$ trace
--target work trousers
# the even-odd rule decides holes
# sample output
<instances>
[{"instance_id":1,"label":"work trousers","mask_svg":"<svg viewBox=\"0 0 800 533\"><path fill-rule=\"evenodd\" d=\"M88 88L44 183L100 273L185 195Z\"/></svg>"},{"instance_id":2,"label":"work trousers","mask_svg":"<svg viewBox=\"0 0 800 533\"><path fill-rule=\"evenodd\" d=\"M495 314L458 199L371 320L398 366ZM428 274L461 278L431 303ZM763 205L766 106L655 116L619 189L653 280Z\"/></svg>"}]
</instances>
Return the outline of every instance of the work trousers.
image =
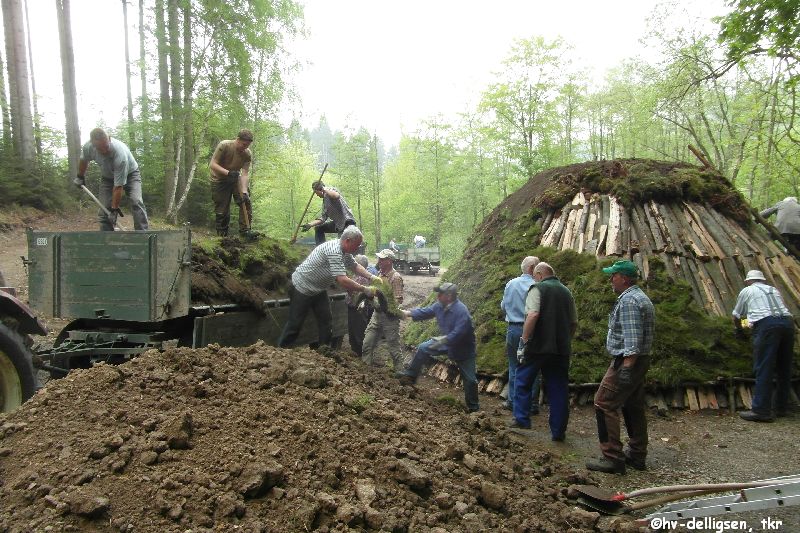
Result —
<instances>
[{"instance_id":1,"label":"work trousers","mask_svg":"<svg viewBox=\"0 0 800 533\"><path fill-rule=\"evenodd\" d=\"M513 406L515 392L515 378L518 365L517 350L522 333L523 325L514 323L516 324L509 323L507 328L506 345L506 352L508 364L508 393L507 400L510 406ZM533 382L530 393L531 400L530 411L531 414L538 414L539 408L539 399L541 380L541 374L537 373Z\"/></svg>"},{"instance_id":2,"label":"work trousers","mask_svg":"<svg viewBox=\"0 0 800 533\"><path fill-rule=\"evenodd\" d=\"M767 317L753 323L753 348L754 372L756 380L752 402L752 411L762 416L771 416L773 383L773 375L777 381L775 404L775 410L779 412L786 411L789 402L795 329L792 317Z\"/></svg>"},{"instance_id":3,"label":"work trousers","mask_svg":"<svg viewBox=\"0 0 800 533\"><path fill-rule=\"evenodd\" d=\"M145 231L149 228L147 212L143 202L141 178L139 170L136 170L128 174L126 183L123 187L124 192L128 198L134 224L134 229ZM101 178L100 182L98 200L106 207L110 209L114 184L113 179ZM101 231L114 231L114 226L108 218L104 211L98 210L98 221Z\"/></svg>"},{"instance_id":4,"label":"work trousers","mask_svg":"<svg viewBox=\"0 0 800 533\"><path fill-rule=\"evenodd\" d=\"M315 226L315 241L316 245L323 244L326 240L326 233L336 233L340 236L345 228L352 225L356 225L355 220L347 220L341 231L338 231L333 220L328 220L328 221L320 225Z\"/></svg>"},{"instance_id":5,"label":"work trousers","mask_svg":"<svg viewBox=\"0 0 800 533\"><path fill-rule=\"evenodd\" d=\"M558 440L562 440L565 434L569 417L568 394L568 379L569 357L556 354L535 354L527 358L525 362L517 366L514 387L515 393L512 408L514 419L523 427L530 427L531 397L531 390L534 382L540 372L544 377L546 385L545 389L550 410L549 415L549 425L552 438Z\"/></svg>"},{"instance_id":6,"label":"work trousers","mask_svg":"<svg viewBox=\"0 0 800 533\"><path fill-rule=\"evenodd\" d=\"M332 317L327 290L309 296L298 291L294 286L290 286L289 291L290 304L289 309L289 316L285 325L278 343L279 347L288 347L292 345L299 335L309 311L313 313L316 319L318 328L318 345L330 345L332 337Z\"/></svg>"},{"instance_id":7,"label":"work trousers","mask_svg":"<svg viewBox=\"0 0 800 533\"><path fill-rule=\"evenodd\" d=\"M215 218L215 228L218 236L227 236L229 232L231 199L236 197L239 208L239 232L243 233L249 230L252 224L252 205L248 195L247 200L240 203L239 199L241 196L238 190L239 179L233 179L226 176L211 181L211 185L212 199L214 204ZM245 218L245 210L247 214ZM248 226L248 219L250 223Z\"/></svg>"},{"instance_id":8,"label":"work trousers","mask_svg":"<svg viewBox=\"0 0 800 533\"><path fill-rule=\"evenodd\" d=\"M620 436L620 409L623 416L629 439L630 455L634 460L644 462L647 454L648 435L644 383L650 360L649 355L638 355L632 369L632 381L630 385L622 386L618 384L618 372L623 362L623 356L614 357L602 380L594 398L600 447L604 456L616 461L624 461L625 457Z\"/></svg>"},{"instance_id":9,"label":"work trousers","mask_svg":"<svg viewBox=\"0 0 800 533\"><path fill-rule=\"evenodd\" d=\"M348 337L350 346L353 352L361 358L363 351L363 345L366 327L369 321L367 316L363 312L358 310L355 306L348 306Z\"/></svg>"},{"instance_id":10,"label":"work trousers","mask_svg":"<svg viewBox=\"0 0 800 533\"><path fill-rule=\"evenodd\" d=\"M380 311L376 310L373 314L367 326L364 338L363 351L362 359L364 363L372 365L381 366L385 366L385 361L379 359L376 349L381 339L385 337L386 342L393 364L394 369L398 371L402 369L403 358L399 332L400 319L389 315Z\"/></svg>"},{"instance_id":11,"label":"work trousers","mask_svg":"<svg viewBox=\"0 0 800 533\"><path fill-rule=\"evenodd\" d=\"M469 411L477 411L479 407L476 361L476 355L474 351L465 358L458 360L450 358L459 368L461 378L464 389L465 401L466 406ZM415 377L419 375L424 365L431 361L432 358L437 355L448 355L447 349L430 349L431 345L437 342L433 339L429 339L419 345L415 354L408 368L408 372Z\"/></svg>"}]
</instances>

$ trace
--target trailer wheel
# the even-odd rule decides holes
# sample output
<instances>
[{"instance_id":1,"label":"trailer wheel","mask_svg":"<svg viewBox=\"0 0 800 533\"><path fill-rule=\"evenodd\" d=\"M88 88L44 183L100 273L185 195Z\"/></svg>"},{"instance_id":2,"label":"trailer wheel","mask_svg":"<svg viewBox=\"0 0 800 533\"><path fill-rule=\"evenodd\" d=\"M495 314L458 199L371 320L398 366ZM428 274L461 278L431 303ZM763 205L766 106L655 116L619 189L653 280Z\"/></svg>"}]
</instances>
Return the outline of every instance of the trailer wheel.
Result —
<instances>
[{"instance_id":1,"label":"trailer wheel","mask_svg":"<svg viewBox=\"0 0 800 533\"><path fill-rule=\"evenodd\" d=\"M0 322L0 407L3 412L10 412L17 408L34 394L37 388L37 381L31 360L32 354L25 346L23 339L14 331Z\"/></svg>"}]
</instances>

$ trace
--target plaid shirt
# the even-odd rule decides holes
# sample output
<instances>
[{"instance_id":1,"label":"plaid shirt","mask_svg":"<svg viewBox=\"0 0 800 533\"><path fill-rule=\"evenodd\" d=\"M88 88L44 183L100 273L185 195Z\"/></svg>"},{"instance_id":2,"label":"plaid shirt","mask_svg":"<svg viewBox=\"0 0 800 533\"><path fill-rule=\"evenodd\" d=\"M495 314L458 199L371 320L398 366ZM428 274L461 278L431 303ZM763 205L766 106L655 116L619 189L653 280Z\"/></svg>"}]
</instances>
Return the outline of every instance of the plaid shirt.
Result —
<instances>
[{"instance_id":1,"label":"plaid shirt","mask_svg":"<svg viewBox=\"0 0 800 533\"><path fill-rule=\"evenodd\" d=\"M404 283L401 275L397 271L392 268L392 269L387 275L382 272L378 272L383 281L387 283L392 287L393 295L398 305L402 304L403 300Z\"/></svg>"},{"instance_id":2,"label":"plaid shirt","mask_svg":"<svg viewBox=\"0 0 800 533\"><path fill-rule=\"evenodd\" d=\"M653 304L647 296L637 285L633 285L621 293L609 317L606 347L608 352L613 356L645 355L650 353L653 342L655 321Z\"/></svg>"}]
</instances>

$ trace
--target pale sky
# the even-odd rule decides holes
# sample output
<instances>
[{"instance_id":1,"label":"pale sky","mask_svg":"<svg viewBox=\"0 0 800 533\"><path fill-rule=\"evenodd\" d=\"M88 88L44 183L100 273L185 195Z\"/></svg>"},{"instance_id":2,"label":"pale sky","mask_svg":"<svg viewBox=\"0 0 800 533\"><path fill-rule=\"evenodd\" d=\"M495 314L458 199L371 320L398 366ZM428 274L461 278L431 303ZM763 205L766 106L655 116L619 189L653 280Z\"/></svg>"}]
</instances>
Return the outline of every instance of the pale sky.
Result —
<instances>
[{"instance_id":1,"label":"pale sky","mask_svg":"<svg viewBox=\"0 0 800 533\"><path fill-rule=\"evenodd\" d=\"M646 30L646 20L660 0L561 0L553 3L534 0L299 0L304 5L308 38L288 45L304 69L290 80L301 102L286 103L278 114L287 125L293 116L312 129L324 113L333 129L368 127L389 145L398 143L401 131L412 132L421 120L441 112L447 119L476 106L481 91L492 82L492 73L498 71L514 39L541 35L549 41L559 36L574 46L573 59L593 69L599 81L607 69L634 55L647 53L639 42ZM125 77L122 11L120 0L71 0L82 138L97 124L115 125L125 118ZM63 130L61 75L56 20L52 2L28 0L31 17L34 62L40 110L49 124ZM700 21L725 12L723 0L671 0L675 12L687 10ZM128 13L132 61L138 60L138 2L131 2ZM133 98L139 95L138 67L133 64ZM696 22L681 19L678 23L690 25Z\"/></svg>"}]
</instances>

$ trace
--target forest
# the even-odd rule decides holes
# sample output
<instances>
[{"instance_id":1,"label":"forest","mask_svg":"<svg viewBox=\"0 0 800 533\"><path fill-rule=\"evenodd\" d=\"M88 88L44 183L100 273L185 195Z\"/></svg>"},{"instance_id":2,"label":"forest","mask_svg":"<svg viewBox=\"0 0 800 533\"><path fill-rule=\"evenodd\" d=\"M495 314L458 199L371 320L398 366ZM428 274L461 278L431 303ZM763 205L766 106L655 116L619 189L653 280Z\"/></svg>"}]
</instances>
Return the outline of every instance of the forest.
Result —
<instances>
[{"instance_id":1,"label":"forest","mask_svg":"<svg viewBox=\"0 0 800 533\"><path fill-rule=\"evenodd\" d=\"M403 244L419 233L440 246L445 264L456 260L471 232L495 206L542 169L584 161L625 158L696 162L687 145L692 144L759 209L787 196L800 196L800 132L796 123L800 54L800 5L792 0L729 0L729 13L714 20L714 31L704 32L672 23L679 14L656 10L646 27L626 29L644 34L643 43L658 55L655 62L632 58L616 66L600 84L573 62L576 52L568 41L534 36L517 39L475 102L455 119L437 113L418 123L393 147L358 123L333 131L324 116L314 128L304 128L298 119L282 124L280 110L289 98L302 98L287 81L290 70L302 68L284 45L305 33L302 2L285 0L119 0L124 26L127 92L127 106L117 122L105 125L110 134L129 145L141 167L146 205L151 215L167 224L214 226L207 165L216 144L246 127L254 132L251 180L255 229L277 238L289 238L299 223L314 181L327 162L325 181L343 191L372 249L392 238ZM79 192L71 184L88 131L80 131L75 65L93 58L75 56L70 1L1 0L5 46L0 53L0 109L2 116L0 197L4 206L21 205L46 210L71 209L79 200ZM57 61L62 74L64 122L45 124L38 110L33 61ZM29 18L34 9L57 11L59 50L48 58L31 54ZM95 189L98 176L94 164L87 180Z\"/></svg>"}]
</instances>

